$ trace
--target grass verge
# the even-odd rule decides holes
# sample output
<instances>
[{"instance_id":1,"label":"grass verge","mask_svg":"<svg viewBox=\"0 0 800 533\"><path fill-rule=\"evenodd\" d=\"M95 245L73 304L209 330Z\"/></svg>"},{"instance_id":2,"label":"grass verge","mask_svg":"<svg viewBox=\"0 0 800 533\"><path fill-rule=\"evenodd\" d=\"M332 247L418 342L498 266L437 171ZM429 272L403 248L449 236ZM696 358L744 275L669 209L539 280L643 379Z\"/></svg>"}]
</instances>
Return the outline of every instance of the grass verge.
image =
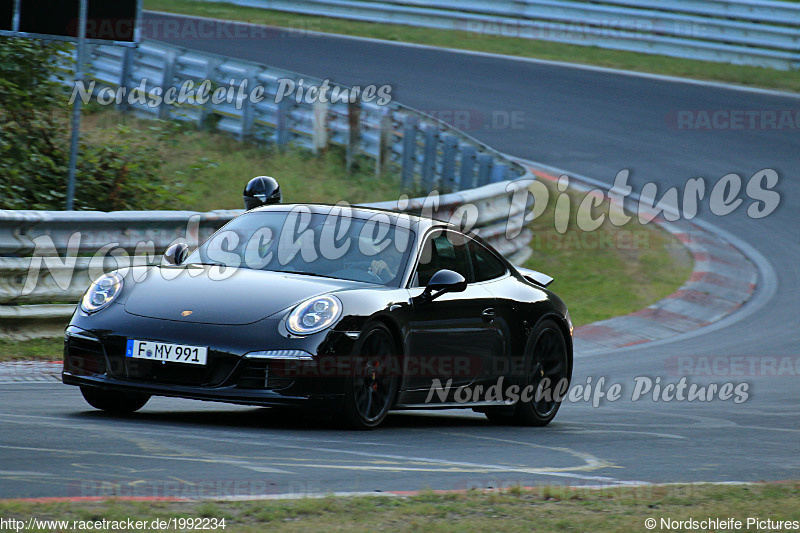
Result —
<instances>
[{"instance_id":1,"label":"grass verge","mask_svg":"<svg viewBox=\"0 0 800 533\"><path fill-rule=\"evenodd\" d=\"M501 492L486 493L474 491L463 494L438 494L430 492L413 497L355 497L271 501L168 503L110 501L106 502L45 503L0 501L0 514L5 519L28 520L31 516L41 519L90 521L131 519L151 522L155 519L186 518L225 518L226 531L246 532L263 531L265 527L280 531L371 531L380 530L403 531L646 531L645 520L684 520L733 519L743 522L741 528L699 528L705 530L788 530L793 527L745 526L748 518L777 521L800 521L800 484L796 482L778 484L645 486L632 488L580 489L546 486L530 490L516 488ZM680 526L656 529L691 530Z\"/></svg>"},{"instance_id":2,"label":"grass verge","mask_svg":"<svg viewBox=\"0 0 800 533\"><path fill-rule=\"evenodd\" d=\"M800 93L800 78L796 72L704 61L689 60L656 55L601 49L601 48L540 41L514 37L494 36L477 32L444 30L348 20L318 16L304 15L239 6L222 2L197 2L190 0L145 0L144 8L148 10L176 13L314 31L340 34L427 45L576 63L643 72L791 91Z\"/></svg>"},{"instance_id":3,"label":"grass verge","mask_svg":"<svg viewBox=\"0 0 800 533\"><path fill-rule=\"evenodd\" d=\"M0 339L0 362L11 361L38 360L51 361L61 359L63 348L63 337L45 338L20 341L14 340Z\"/></svg>"},{"instance_id":4,"label":"grass verge","mask_svg":"<svg viewBox=\"0 0 800 533\"><path fill-rule=\"evenodd\" d=\"M687 250L677 239L654 224L641 224L635 216L622 226L613 226L608 215L608 200L590 211L593 219L605 214L604 222L594 231L583 231L588 213L578 209L585 195L572 190L568 190L569 210L558 209L556 205L560 196L554 182L542 180L549 192L546 210L530 225L535 235L531 243L533 254L523 266L546 273L556 279L550 287L568 304L575 327L639 310L671 294L687 280L693 268L693 261ZM562 234L557 228L565 228Z\"/></svg>"},{"instance_id":5,"label":"grass verge","mask_svg":"<svg viewBox=\"0 0 800 533\"><path fill-rule=\"evenodd\" d=\"M160 172L176 192L169 208L202 211L243 208L242 191L248 180L259 175L272 175L279 179L285 202L319 202L328 203L343 200L353 203L387 200L397 197L400 188L399 181L390 175L376 180L371 163L357 160L352 174L346 172L344 151L335 147L318 156L301 148L289 147L283 150L240 141L228 134L199 130L193 126L175 122L154 121L95 107L86 117L83 128L88 141L117 136L143 150L155 151L163 163Z\"/></svg>"}]
</instances>

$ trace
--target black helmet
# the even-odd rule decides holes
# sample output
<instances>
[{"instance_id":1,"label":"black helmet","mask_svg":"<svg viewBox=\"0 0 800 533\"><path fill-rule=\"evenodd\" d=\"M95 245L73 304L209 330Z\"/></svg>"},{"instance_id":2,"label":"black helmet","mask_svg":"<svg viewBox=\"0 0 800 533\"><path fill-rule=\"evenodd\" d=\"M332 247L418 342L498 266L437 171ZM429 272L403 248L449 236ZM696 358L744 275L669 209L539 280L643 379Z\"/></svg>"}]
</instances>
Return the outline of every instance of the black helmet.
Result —
<instances>
[{"instance_id":1,"label":"black helmet","mask_svg":"<svg viewBox=\"0 0 800 533\"><path fill-rule=\"evenodd\" d=\"M267 176L258 176L248 182L243 192L243 197L246 211L265 205L280 203L282 201L282 197L279 184L274 178Z\"/></svg>"}]
</instances>

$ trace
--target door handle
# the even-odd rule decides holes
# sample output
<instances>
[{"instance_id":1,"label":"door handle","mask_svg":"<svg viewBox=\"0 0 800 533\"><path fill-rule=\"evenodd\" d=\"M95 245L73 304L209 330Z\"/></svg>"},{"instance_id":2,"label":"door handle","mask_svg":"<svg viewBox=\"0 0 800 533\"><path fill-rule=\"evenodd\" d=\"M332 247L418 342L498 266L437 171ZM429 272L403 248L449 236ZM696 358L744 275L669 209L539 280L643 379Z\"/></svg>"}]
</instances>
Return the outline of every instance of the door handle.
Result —
<instances>
[{"instance_id":1,"label":"door handle","mask_svg":"<svg viewBox=\"0 0 800 533\"><path fill-rule=\"evenodd\" d=\"M495 309L491 308L487 308L482 312L482 316L483 320L489 322L493 321L496 315L496 313Z\"/></svg>"}]
</instances>

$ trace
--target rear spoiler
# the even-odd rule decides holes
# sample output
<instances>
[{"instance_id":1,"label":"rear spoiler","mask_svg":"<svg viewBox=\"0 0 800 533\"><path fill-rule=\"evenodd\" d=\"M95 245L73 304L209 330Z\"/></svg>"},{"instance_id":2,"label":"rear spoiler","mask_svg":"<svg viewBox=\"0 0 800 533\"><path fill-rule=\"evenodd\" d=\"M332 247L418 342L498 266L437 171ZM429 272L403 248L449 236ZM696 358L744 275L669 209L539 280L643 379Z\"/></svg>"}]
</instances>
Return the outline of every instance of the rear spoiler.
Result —
<instances>
[{"instance_id":1,"label":"rear spoiler","mask_svg":"<svg viewBox=\"0 0 800 533\"><path fill-rule=\"evenodd\" d=\"M527 280L533 283L542 287L546 287L553 282L554 278L540 272L534 270L518 267L517 266L517 271Z\"/></svg>"}]
</instances>

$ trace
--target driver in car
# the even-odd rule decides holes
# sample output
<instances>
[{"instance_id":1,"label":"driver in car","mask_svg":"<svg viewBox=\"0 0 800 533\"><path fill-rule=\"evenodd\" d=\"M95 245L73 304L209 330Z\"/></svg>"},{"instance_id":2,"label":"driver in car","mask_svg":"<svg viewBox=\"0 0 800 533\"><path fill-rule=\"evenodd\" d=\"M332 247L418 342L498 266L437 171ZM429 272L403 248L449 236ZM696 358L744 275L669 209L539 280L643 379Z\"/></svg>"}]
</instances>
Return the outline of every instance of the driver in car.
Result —
<instances>
[{"instance_id":1,"label":"driver in car","mask_svg":"<svg viewBox=\"0 0 800 533\"><path fill-rule=\"evenodd\" d=\"M371 258L368 272L379 279L383 282L391 281L397 275L402 254L395 249L391 243L383 247L382 249L369 239L359 239L359 246L361 253L370 258Z\"/></svg>"},{"instance_id":2,"label":"driver in car","mask_svg":"<svg viewBox=\"0 0 800 533\"><path fill-rule=\"evenodd\" d=\"M399 266L396 262L397 256L384 251L382 254L386 258L372 259L369 271L382 280L388 281L394 279L397 273L397 267Z\"/></svg>"}]
</instances>

